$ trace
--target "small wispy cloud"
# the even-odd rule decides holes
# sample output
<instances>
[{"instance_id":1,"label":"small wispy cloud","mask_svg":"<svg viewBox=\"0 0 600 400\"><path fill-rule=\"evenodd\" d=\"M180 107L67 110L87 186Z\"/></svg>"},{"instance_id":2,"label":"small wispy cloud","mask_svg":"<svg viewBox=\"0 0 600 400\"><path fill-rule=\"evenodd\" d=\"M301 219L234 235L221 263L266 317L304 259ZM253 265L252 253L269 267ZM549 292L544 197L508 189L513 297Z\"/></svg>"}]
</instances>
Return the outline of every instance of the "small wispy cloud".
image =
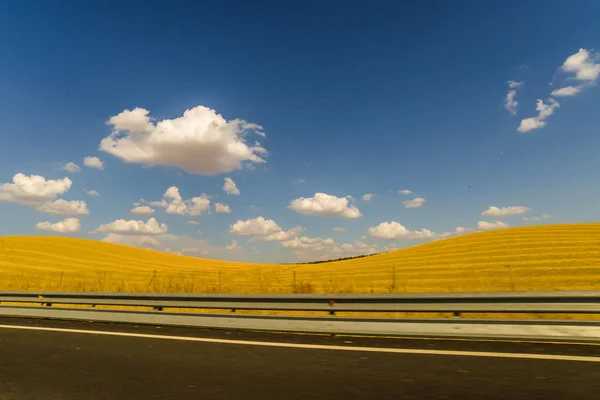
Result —
<instances>
[{"instance_id":1,"label":"small wispy cloud","mask_svg":"<svg viewBox=\"0 0 600 400\"><path fill-rule=\"evenodd\" d=\"M515 99L518 89L523 86L523 82L519 82L510 80L508 84L509 89L505 97L505 108L512 116L516 115L517 111L518 101Z\"/></svg>"}]
</instances>

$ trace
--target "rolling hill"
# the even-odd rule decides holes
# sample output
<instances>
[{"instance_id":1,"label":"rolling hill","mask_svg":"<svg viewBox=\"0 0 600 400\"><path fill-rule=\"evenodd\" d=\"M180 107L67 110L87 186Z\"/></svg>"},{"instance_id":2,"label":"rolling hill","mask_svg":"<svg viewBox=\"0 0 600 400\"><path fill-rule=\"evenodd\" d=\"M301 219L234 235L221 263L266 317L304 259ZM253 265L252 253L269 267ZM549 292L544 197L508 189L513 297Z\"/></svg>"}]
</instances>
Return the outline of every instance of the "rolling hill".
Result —
<instances>
[{"instance_id":1,"label":"rolling hill","mask_svg":"<svg viewBox=\"0 0 600 400\"><path fill-rule=\"evenodd\" d=\"M83 239L31 236L0 237L0 290L115 291L206 292L237 292L241 293L274 292L288 293L325 292L430 292L540 290L600 290L600 223L520 227L482 232L441 240L373 256L327 263L287 265L241 263L194 258Z\"/></svg>"}]
</instances>

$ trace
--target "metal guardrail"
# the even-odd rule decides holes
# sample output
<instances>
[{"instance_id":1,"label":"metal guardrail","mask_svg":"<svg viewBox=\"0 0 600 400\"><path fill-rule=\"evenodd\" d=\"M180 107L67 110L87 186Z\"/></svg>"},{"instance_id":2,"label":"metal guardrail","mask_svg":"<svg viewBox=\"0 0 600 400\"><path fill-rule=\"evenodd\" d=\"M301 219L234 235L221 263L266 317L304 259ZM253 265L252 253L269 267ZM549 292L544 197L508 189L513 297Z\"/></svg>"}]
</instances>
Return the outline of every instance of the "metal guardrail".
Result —
<instances>
[{"instance_id":1,"label":"metal guardrail","mask_svg":"<svg viewBox=\"0 0 600 400\"><path fill-rule=\"evenodd\" d=\"M144 324L173 325L218 328L320 333L413 336L489 337L600 341L600 321L541 320L537 319L501 320L457 318L463 313L519 313L600 314L600 291L578 291L574 292L536 292L424 294L297 294L293 295L265 294L182 294L124 293L0 292L0 316L36 317ZM431 313L450 313L456 318L402 318L342 317L335 314L344 312L371 313L408 312ZM327 312L330 316L323 317L235 314L238 310ZM219 309L233 311L227 314L167 311L170 309ZM149 307L155 311L92 308L96 306ZM80 308L69 308L64 305L78 305ZM38 304L42 306L29 306L25 304Z\"/></svg>"}]
</instances>

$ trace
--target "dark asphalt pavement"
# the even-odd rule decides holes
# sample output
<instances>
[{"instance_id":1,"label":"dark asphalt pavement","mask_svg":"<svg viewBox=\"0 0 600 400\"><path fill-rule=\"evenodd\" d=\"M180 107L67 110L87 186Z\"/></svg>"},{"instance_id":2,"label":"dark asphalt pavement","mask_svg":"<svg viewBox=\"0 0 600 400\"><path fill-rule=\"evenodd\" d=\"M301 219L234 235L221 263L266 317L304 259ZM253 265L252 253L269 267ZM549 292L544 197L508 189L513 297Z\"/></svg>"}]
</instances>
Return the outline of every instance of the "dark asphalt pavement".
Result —
<instances>
[{"instance_id":1,"label":"dark asphalt pavement","mask_svg":"<svg viewBox=\"0 0 600 400\"><path fill-rule=\"evenodd\" d=\"M600 392L600 363L557 360L540 360L460 356L401 354L241 345L170 340L0 328L0 400L11 400L192 399L238 399L242 400L285 399L366 399L429 399L512 399L597 399ZM0 318L0 325L16 325L98 330L275 342L405 348L600 356L600 347L592 345L418 340L413 339L357 338L302 335L282 335L253 332L233 332L187 328L165 328L59 321Z\"/></svg>"}]
</instances>

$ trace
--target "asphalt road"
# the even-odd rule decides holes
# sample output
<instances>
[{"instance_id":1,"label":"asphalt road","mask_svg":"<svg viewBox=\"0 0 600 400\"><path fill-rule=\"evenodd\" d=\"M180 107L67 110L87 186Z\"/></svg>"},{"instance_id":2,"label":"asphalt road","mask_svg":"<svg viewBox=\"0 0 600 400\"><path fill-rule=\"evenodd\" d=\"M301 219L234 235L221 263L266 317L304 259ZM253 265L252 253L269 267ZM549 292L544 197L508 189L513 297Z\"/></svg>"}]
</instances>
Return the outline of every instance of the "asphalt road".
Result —
<instances>
[{"instance_id":1,"label":"asphalt road","mask_svg":"<svg viewBox=\"0 0 600 400\"><path fill-rule=\"evenodd\" d=\"M359 338L304 335L282 335L253 332L233 332L187 328L165 328L77 322L0 318L0 325L133 333L219 340L242 340L307 345L345 346L346 350L262 346L221 342L203 342L37 330L0 327L0 400L11 400L188 399L238 399L243 400L290 399L395 399L513 399L597 399L600 392L600 363L550 359L530 359L439 354L412 354L358 351L347 351L356 346L398 349L414 349L501 352L532 354L600 356L600 346L594 345L420 340L414 339Z\"/></svg>"}]
</instances>

